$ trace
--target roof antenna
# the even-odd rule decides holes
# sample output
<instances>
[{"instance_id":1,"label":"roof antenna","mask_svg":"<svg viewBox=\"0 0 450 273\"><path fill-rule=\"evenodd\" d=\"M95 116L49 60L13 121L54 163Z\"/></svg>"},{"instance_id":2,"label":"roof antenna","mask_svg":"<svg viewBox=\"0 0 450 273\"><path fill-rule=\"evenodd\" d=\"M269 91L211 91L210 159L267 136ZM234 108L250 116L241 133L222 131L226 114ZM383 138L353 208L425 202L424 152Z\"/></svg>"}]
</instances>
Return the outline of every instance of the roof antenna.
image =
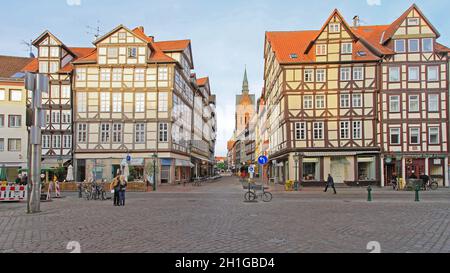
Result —
<instances>
[{"instance_id":1,"label":"roof antenna","mask_svg":"<svg viewBox=\"0 0 450 273\"><path fill-rule=\"evenodd\" d=\"M101 35L100 22L101 21L97 20L97 26L95 27L93 27L89 25L86 26L87 30L86 34L91 35L93 35L95 38L96 41Z\"/></svg>"},{"instance_id":2,"label":"roof antenna","mask_svg":"<svg viewBox=\"0 0 450 273\"><path fill-rule=\"evenodd\" d=\"M28 43L28 41L22 40L21 44L27 46L27 50L29 54L30 59L31 58L35 58L35 56L33 52L33 46L32 41L31 39Z\"/></svg>"}]
</instances>

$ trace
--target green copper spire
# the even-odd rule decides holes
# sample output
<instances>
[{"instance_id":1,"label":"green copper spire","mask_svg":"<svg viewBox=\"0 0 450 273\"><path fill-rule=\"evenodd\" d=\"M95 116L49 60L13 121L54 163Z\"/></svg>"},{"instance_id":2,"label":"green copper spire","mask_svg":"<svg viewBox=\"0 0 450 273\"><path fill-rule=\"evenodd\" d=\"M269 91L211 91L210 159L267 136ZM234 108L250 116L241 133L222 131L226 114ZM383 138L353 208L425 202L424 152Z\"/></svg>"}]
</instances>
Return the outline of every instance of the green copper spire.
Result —
<instances>
[{"instance_id":1,"label":"green copper spire","mask_svg":"<svg viewBox=\"0 0 450 273\"><path fill-rule=\"evenodd\" d=\"M247 69L245 68L244 78L243 83L242 93L247 94L249 93L249 87L247 73Z\"/></svg>"}]
</instances>

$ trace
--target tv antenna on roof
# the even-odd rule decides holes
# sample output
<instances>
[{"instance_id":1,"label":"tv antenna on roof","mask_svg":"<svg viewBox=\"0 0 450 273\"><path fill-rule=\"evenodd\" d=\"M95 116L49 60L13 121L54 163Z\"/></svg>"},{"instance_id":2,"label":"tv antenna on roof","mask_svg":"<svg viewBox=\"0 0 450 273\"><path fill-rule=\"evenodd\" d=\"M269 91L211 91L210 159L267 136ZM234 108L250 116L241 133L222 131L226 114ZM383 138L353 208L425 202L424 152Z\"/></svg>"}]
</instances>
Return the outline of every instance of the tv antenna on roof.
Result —
<instances>
[{"instance_id":1,"label":"tv antenna on roof","mask_svg":"<svg viewBox=\"0 0 450 273\"><path fill-rule=\"evenodd\" d=\"M97 20L97 25L98 26L94 27L87 25L86 27L88 31L87 30L86 34L93 35L97 40L101 35L100 22L101 21Z\"/></svg>"},{"instance_id":2,"label":"tv antenna on roof","mask_svg":"<svg viewBox=\"0 0 450 273\"><path fill-rule=\"evenodd\" d=\"M34 58L35 58L35 56L33 52L33 46L32 41L31 39L28 43L28 41L22 40L21 44L27 46L27 52L29 53L29 57Z\"/></svg>"}]
</instances>

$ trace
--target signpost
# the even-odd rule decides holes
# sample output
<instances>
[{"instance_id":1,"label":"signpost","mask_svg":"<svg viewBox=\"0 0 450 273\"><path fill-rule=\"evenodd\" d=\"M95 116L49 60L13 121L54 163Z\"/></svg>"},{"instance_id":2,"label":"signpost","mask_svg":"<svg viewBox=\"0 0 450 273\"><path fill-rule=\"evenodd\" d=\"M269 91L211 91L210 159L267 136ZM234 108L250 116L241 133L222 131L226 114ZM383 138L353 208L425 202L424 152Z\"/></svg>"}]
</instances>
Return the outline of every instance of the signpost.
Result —
<instances>
[{"instance_id":1,"label":"signpost","mask_svg":"<svg viewBox=\"0 0 450 273\"><path fill-rule=\"evenodd\" d=\"M260 156L258 160L258 163L261 165L266 165L268 162L268 158L265 156Z\"/></svg>"},{"instance_id":2,"label":"signpost","mask_svg":"<svg viewBox=\"0 0 450 273\"><path fill-rule=\"evenodd\" d=\"M249 175L250 173L250 178L253 179L255 171L255 167L254 165L250 165L248 169Z\"/></svg>"}]
</instances>

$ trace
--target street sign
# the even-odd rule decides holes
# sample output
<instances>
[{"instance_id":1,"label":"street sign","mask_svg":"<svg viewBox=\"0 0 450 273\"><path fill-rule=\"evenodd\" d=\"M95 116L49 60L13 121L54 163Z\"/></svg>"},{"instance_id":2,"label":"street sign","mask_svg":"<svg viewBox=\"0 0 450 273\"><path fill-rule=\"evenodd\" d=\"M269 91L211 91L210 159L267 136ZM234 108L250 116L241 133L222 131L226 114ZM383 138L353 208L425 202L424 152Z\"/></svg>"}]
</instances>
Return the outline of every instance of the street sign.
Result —
<instances>
[{"instance_id":1,"label":"street sign","mask_svg":"<svg viewBox=\"0 0 450 273\"><path fill-rule=\"evenodd\" d=\"M126 158L127 163L128 162L131 162L132 159L130 155L129 154Z\"/></svg>"},{"instance_id":2,"label":"street sign","mask_svg":"<svg viewBox=\"0 0 450 273\"><path fill-rule=\"evenodd\" d=\"M262 165L266 165L268 162L268 158L265 156L260 156L258 160L259 164Z\"/></svg>"},{"instance_id":3,"label":"street sign","mask_svg":"<svg viewBox=\"0 0 450 273\"><path fill-rule=\"evenodd\" d=\"M248 172L251 174L254 174L255 173L255 169L253 165L252 165L248 168Z\"/></svg>"}]
</instances>

